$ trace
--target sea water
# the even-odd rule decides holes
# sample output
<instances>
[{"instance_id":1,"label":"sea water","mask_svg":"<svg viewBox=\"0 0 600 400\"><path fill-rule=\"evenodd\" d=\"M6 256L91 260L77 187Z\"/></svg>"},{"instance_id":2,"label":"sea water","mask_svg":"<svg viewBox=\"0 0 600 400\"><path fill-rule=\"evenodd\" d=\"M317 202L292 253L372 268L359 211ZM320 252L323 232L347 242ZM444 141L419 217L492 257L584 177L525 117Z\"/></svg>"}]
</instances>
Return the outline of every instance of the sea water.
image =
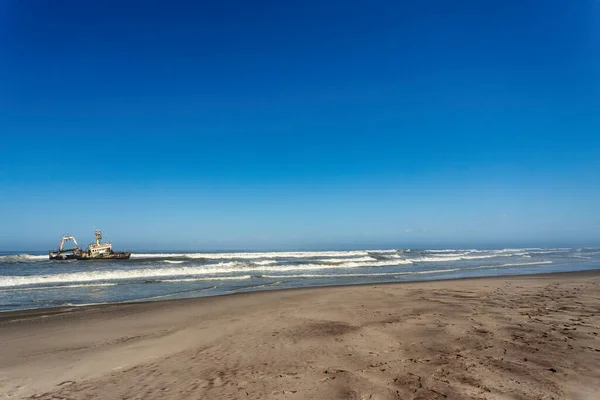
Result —
<instances>
[{"instance_id":1,"label":"sea water","mask_svg":"<svg viewBox=\"0 0 600 400\"><path fill-rule=\"evenodd\" d=\"M50 261L47 254L22 254L0 253L0 311L47 307L70 306L101 303L147 301L219 295L241 292L332 285L414 281L590 270L600 268L600 248L524 248L519 249L484 250L472 249L424 250L374 250L287 252L194 253L188 252L160 253L134 253L129 260Z\"/></svg>"}]
</instances>

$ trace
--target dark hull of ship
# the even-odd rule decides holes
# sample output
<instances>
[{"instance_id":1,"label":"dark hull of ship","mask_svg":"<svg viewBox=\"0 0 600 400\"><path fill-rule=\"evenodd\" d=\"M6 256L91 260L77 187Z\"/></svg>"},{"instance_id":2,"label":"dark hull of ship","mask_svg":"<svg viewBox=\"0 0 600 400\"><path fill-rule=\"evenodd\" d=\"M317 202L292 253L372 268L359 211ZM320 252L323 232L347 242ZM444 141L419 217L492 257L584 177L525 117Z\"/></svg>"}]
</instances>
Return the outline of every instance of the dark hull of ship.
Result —
<instances>
[{"instance_id":1,"label":"dark hull of ship","mask_svg":"<svg viewBox=\"0 0 600 400\"><path fill-rule=\"evenodd\" d=\"M82 255L76 257L78 261L79 260L104 260L125 259L129 259L132 253L128 252L118 252L120 253L115 253L98 257L94 257Z\"/></svg>"},{"instance_id":2,"label":"dark hull of ship","mask_svg":"<svg viewBox=\"0 0 600 400\"><path fill-rule=\"evenodd\" d=\"M48 256L50 260L57 260L61 261L66 260L71 260L78 259L79 256L80 258L80 255L74 254L52 254Z\"/></svg>"}]
</instances>

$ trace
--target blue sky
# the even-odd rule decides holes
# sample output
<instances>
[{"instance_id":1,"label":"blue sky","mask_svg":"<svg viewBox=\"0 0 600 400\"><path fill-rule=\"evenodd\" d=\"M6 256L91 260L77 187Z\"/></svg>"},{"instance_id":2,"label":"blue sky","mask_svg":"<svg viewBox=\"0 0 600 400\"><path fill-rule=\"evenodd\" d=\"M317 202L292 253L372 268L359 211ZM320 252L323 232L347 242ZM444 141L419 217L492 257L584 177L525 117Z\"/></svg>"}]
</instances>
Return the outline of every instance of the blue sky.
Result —
<instances>
[{"instance_id":1,"label":"blue sky","mask_svg":"<svg viewBox=\"0 0 600 400\"><path fill-rule=\"evenodd\" d=\"M71 232L83 242L91 241L94 227L101 227L116 246L137 249L267 249L375 247L600 245L600 3L596 1L431 1L421 2L375 1L278 1L242 2L64 1L60 2L8 0L0 4L0 212L0 250L42 250L55 246L61 234Z\"/></svg>"}]
</instances>

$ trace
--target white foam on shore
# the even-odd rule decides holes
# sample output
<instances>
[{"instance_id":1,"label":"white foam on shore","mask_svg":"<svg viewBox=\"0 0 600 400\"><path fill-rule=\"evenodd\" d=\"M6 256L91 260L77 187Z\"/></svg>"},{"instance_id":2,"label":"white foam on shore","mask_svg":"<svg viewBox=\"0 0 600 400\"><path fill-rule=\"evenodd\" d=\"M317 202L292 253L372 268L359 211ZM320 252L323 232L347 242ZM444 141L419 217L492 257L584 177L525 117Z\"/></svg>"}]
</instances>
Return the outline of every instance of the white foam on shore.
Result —
<instances>
[{"instance_id":1,"label":"white foam on shore","mask_svg":"<svg viewBox=\"0 0 600 400\"><path fill-rule=\"evenodd\" d=\"M542 261L538 262L510 263L495 265L488 265L472 267L432 269L423 271L397 271L380 273L376 272L370 273L329 273L317 274L313 273L301 274L291 274L275 275L271 274L227 276L215 276L157 279L153 279L149 282L141 281L137 283L181 283L201 281L234 281L256 279L295 279L336 278L369 277L402 276L449 273L453 272L486 269L499 269L513 267L552 264L552 261ZM107 287L122 284L130 284L136 282L112 283L100 282L94 283L42 286L21 288L16 286L44 283L51 284L57 282L46 278L44 282L20 281L12 281L13 285L0 290L2 292L40 290L48 290L91 287ZM128 277L121 276L113 279L141 278L154 278L162 276L162 274L171 276L178 275L172 270L161 270L159 275L155 274L151 276L144 274L149 270L132 270ZM179 268L179 272L183 275L194 275L189 268ZM62 277L68 279L85 279L90 277L81 276L75 277ZM272 269L266 272L284 272L279 269ZM200 275L207 271L195 271ZM285 271L295 271L291 267ZM320 267L314 269L332 269ZM257 286L273 285L271 283ZM34 278L32 277L15 277L19 278ZM98 279L96 274L92 279ZM111 271L115 272L126 272L124 271ZM76 275L81 273L70 274Z\"/></svg>"},{"instance_id":2,"label":"white foam on shore","mask_svg":"<svg viewBox=\"0 0 600 400\"><path fill-rule=\"evenodd\" d=\"M355 277L374 277L393 276L406 275L429 274L437 273L454 272L464 270L460 268L454 268L450 269L441 269L422 271L399 272L381 273L375 273L371 274L367 273L360 273L338 274L309 274L287 275L264 275L261 277L270 279L293 278L332 278Z\"/></svg>"},{"instance_id":3,"label":"white foam on shore","mask_svg":"<svg viewBox=\"0 0 600 400\"><path fill-rule=\"evenodd\" d=\"M237 262L225 262L200 266L157 268L150 268L123 270L97 270L58 274L51 274L32 276L0 276L0 288L6 288L30 285L42 285L68 283L98 282L133 279L154 279L164 277L191 276L230 274L254 272L261 275L272 273L284 272L327 270L340 270L356 268L391 267L412 264L412 260L383 260L379 261L350 261L337 264L326 264L317 263L282 265L266 265L262 266ZM496 265L489 266L493 268L521 265L531 265L551 263L551 261L534 262ZM473 267L460 267L456 270L468 270ZM415 271L409 273L419 273ZM478 268L487 268L483 266Z\"/></svg>"},{"instance_id":4,"label":"white foam on shore","mask_svg":"<svg viewBox=\"0 0 600 400\"><path fill-rule=\"evenodd\" d=\"M330 269L341 269L367 267L396 266L402 264L408 264L412 262L405 260L391 260L387 261L357 262L351 261L335 265L329 264L303 264L281 265L270 265L260 266L237 262L227 262L197 266L161 268L150 268L123 270L97 270L59 274L52 274L33 276L0 276L0 287L11 287L29 285L57 283L69 283L134 279L184 276L247 273L253 271L260 272L264 271L273 272L300 271Z\"/></svg>"},{"instance_id":5,"label":"white foam on shore","mask_svg":"<svg viewBox=\"0 0 600 400\"><path fill-rule=\"evenodd\" d=\"M22 288L18 288L0 289L0 292L6 292L38 290L49 290L69 288L84 288L103 287L116 286L120 283L91 283L87 284L62 285L45 286L41 286Z\"/></svg>"},{"instance_id":6,"label":"white foam on shore","mask_svg":"<svg viewBox=\"0 0 600 400\"><path fill-rule=\"evenodd\" d=\"M404 271L381 273L358 273L336 274L308 274L286 275L262 275L263 278L275 279L288 278L329 278L352 277L367 277L390 276L408 275L429 274L463 271L483 269L504 268L509 267L551 264L553 261L543 261L541 262L519 263L512 263L496 265L489 265L473 267L441 269L435 269L423 271Z\"/></svg>"}]
</instances>

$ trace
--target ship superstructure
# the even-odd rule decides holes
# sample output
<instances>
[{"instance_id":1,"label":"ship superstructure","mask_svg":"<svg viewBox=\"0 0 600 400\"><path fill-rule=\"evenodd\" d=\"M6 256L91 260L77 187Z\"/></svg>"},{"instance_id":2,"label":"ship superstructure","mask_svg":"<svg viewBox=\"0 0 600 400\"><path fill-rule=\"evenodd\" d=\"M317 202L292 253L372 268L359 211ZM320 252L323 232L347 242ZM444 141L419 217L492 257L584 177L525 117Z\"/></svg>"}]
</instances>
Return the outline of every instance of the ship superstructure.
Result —
<instances>
[{"instance_id":1,"label":"ship superstructure","mask_svg":"<svg viewBox=\"0 0 600 400\"><path fill-rule=\"evenodd\" d=\"M101 242L102 238L102 234L100 230L96 228L95 233L95 242L88 245L87 251L82 252L80 256L76 258L80 260L97 259L128 259L131 255L131 253L125 252L113 252L112 246L110 242L104 243Z\"/></svg>"}]
</instances>

